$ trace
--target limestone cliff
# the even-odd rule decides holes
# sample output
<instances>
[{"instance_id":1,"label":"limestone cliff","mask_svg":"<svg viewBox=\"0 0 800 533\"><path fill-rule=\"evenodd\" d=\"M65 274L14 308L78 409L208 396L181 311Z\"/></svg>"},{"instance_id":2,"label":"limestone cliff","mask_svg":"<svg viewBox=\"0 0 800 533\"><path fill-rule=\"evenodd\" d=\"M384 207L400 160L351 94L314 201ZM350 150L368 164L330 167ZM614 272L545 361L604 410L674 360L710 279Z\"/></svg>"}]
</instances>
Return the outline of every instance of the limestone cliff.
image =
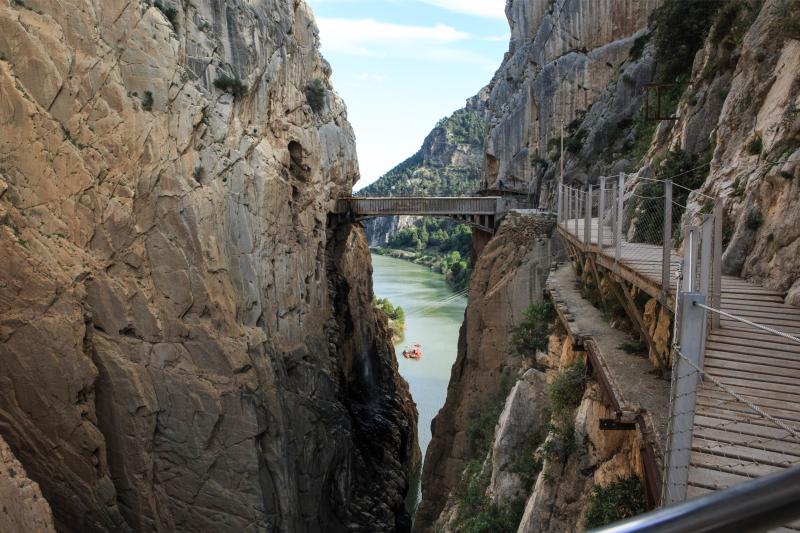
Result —
<instances>
[{"instance_id":1,"label":"limestone cliff","mask_svg":"<svg viewBox=\"0 0 800 533\"><path fill-rule=\"evenodd\" d=\"M565 182L579 186L598 183L599 176L627 172L637 178L664 178L684 172L692 178L684 184L714 198L722 198L726 220L724 269L786 292L790 303L800 303L800 271L797 263L800 221L796 219L800 137L800 70L796 60L800 46L800 3L796 0L729 0L717 3L661 1L515 0L507 8L512 34L508 55L489 86L485 173L488 184L532 191L541 207L554 207L560 155L559 138L563 124L565 140ZM668 83L668 93L663 100L665 112L675 120L647 121L643 108L649 82ZM706 198L697 193L688 197L688 217L707 207ZM676 165L669 153L684 157Z\"/></svg>"},{"instance_id":2,"label":"limestone cliff","mask_svg":"<svg viewBox=\"0 0 800 533\"><path fill-rule=\"evenodd\" d=\"M561 153L559 138L563 124L565 181L578 187L598 182L599 176L630 173L629 194L642 178L685 177L684 185L723 202L726 218L724 268L727 273L742 275L787 292L787 302L800 305L798 178L800 170L800 54L800 3L796 0L732 0L716 3L677 1L513 0L506 5L512 37L508 54L488 87L484 177L489 187L532 191L540 207L554 208ZM469 417L501 389L501 369L519 379L515 359L506 352L507 332L517 319L511 311L538 298L508 294L505 298L516 304L496 304L507 290L478 280L498 276L510 287L528 277L512 271L527 251L508 251L499 265L497 256L512 236L501 229L477 263L461 343L446 403L436 422L423 476L424 498L417 517L417 529L452 528L458 515L454 490L466 480L488 476L492 481L486 493L492 495L499 465L491 450L481 466L468 462ZM602 473L636 464L634 441L608 445L589 433L601 413L586 395L578 409L574 424L588 449L581 450L556 472L546 465L530 492L520 531L573 530L583 527L579 520L593 483L603 486L609 479L593 479L567 473L597 468ZM649 121L644 110L647 83L669 83L664 107L671 120ZM688 204L687 216L709 209L709 201L697 193L682 193Z\"/></svg>"},{"instance_id":3,"label":"limestone cliff","mask_svg":"<svg viewBox=\"0 0 800 533\"><path fill-rule=\"evenodd\" d=\"M55 532L51 510L47 502L42 496L39 486L28 478L25 471L4 440L0 436L0 503L0 531L9 532L39 532L46 533Z\"/></svg>"},{"instance_id":4,"label":"limestone cliff","mask_svg":"<svg viewBox=\"0 0 800 533\"><path fill-rule=\"evenodd\" d=\"M330 68L318 52L318 35L311 12L303 0L157 2L25 0L0 3L0 359L0 432L51 505L58 531L389 531L409 528L403 504L408 473L418 459L414 408L397 370L386 324L373 310L366 243L361 228L330 226L326 217L336 196L348 194L357 176L354 138L343 103L329 87Z\"/></svg>"},{"instance_id":5,"label":"limestone cliff","mask_svg":"<svg viewBox=\"0 0 800 533\"><path fill-rule=\"evenodd\" d=\"M426 453L422 477L423 498L415 518L415 531L429 531L444 508L450 491L455 488L470 457L469 428L472 419L488 408L500 392L504 380L513 379L524 364L523 359L509 351L507 339L509 329L521 320L523 313L530 303L542 299L544 281L550 268L549 241L554 222L545 219L514 214L506 217L497 234L485 247L475 266L469 287L469 301L459 339L457 359L452 368L446 403L432 423L433 436Z\"/></svg>"}]
</instances>

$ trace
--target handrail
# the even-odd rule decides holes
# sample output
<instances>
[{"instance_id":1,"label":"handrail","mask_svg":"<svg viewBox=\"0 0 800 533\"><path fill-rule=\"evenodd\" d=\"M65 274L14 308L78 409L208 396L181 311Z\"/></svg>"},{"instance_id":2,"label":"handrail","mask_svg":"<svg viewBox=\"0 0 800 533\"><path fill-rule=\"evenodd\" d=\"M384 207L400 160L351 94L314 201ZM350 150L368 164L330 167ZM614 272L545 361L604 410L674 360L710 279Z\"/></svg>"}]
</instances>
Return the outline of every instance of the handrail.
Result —
<instances>
[{"instance_id":1,"label":"handrail","mask_svg":"<svg viewBox=\"0 0 800 533\"><path fill-rule=\"evenodd\" d=\"M590 533L636 533L640 532L657 533L720 533L734 531L741 533L763 532L785 525L800 517L800 465L779 472L722 490L682 503L650 512L601 528L591 530Z\"/></svg>"}]
</instances>

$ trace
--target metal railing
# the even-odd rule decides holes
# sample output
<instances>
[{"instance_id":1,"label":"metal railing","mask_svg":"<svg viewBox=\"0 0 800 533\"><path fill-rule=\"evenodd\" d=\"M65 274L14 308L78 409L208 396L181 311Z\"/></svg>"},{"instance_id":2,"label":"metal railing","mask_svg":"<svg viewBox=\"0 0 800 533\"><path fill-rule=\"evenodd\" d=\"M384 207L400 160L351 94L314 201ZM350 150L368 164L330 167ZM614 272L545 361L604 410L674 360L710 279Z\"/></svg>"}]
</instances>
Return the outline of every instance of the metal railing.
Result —
<instances>
[{"instance_id":1,"label":"metal railing","mask_svg":"<svg viewBox=\"0 0 800 533\"><path fill-rule=\"evenodd\" d=\"M590 530L594 533L636 533L640 532L657 533L726 533L730 532L751 533L768 531L800 518L800 467L796 467L679 504L667 507L628 519L606 527Z\"/></svg>"},{"instance_id":2,"label":"metal railing","mask_svg":"<svg viewBox=\"0 0 800 533\"><path fill-rule=\"evenodd\" d=\"M502 197L350 197L337 199L334 213L346 213L350 212L356 215L371 216L394 215L444 215L494 215L500 213Z\"/></svg>"},{"instance_id":3,"label":"metal railing","mask_svg":"<svg viewBox=\"0 0 800 533\"><path fill-rule=\"evenodd\" d=\"M699 269L696 273L698 283L708 283L709 303L718 306L720 299L723 213L721 201L709 199L712 212L686 216L686 207L674 200L673 187L682 187L669 180L640 179L635 182L628 181L624 173L616 177L601 177L596 188L591 185L585 190L563 185L559 185L558 220L560 225L587 246L596 245L599 252L612 256L616 262L642 264L660 265L660 285L665 298L675 297L671 281L680 266L681 258L686 252L686 232L693 228L702 228L701 234L694 240L695 244L702 242L703 262L692 262ZM718 327L718 319L711 326Z\"/></svg>"}]
</instances>

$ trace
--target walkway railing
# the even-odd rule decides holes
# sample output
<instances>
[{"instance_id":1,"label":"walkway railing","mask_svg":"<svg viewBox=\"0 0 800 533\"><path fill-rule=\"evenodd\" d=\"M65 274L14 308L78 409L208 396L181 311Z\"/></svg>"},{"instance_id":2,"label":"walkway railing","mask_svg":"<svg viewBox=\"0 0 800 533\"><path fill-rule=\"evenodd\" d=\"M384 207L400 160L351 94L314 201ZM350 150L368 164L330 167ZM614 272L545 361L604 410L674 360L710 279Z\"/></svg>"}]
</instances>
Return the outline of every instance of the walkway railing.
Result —
<instances>
[{"instance_id":1,"label":"walkway railing","mask_svg":"<svg viewBox=\"0 0 800 533\"><path fill-rule=\"evenodd\" d=\"M494 215L500 213L502 198L498 197L356 197L338 199L334 213L351 213L361 216L416 215L422 216L485 215Z\"/></svg>"},{"instance_id":2,"label":"walkway railing","mask_svg":"<svg viewBox=\"0 0 800 533\"><path fill-rule=\"evenodd\" d=\"M680 267L682 255L689 253L698 261L692 261L696 283L708 284L711 303L719 304L721 284L722 222L722 203L716 199L708 198L704 211L709 211L690 218L685 217L686 206L674 201L673 189L679 186L668 180L639 180L636 186L630 186L624 173L617 177L602 177L598 186L589 186L587 190L561 185L559 191L558 221L562 228L577 237L587 246L596 245L599 251L613 256L616 263L630 263L634 266L646 264L648 272L659 271L659 283L665 297L676 297L671 283Z\"/></svg>"},{"instance_id":3,"label":"walkway railing","mask_svg":"<svg viewBox=\"0 0 800 533\"><path fill-rule=\"evenodd\" d=\"M658 280L665 301L671 303L675 315L672 352L672 380L662 503L668 505L800 465L800 349L800 310L784 304L782 296L737 278L721 276L723 221L720 201L707 197L702 212L690 216L675 196L686 198L688 191L676 190L673 182L641 179L633 186L623 176L601 179L598 187L584 190L560 186L558 220L562 231L567 233L574 249L597 253L605 266L618 273L629 272Z\"/></svg>"}]
</instances>

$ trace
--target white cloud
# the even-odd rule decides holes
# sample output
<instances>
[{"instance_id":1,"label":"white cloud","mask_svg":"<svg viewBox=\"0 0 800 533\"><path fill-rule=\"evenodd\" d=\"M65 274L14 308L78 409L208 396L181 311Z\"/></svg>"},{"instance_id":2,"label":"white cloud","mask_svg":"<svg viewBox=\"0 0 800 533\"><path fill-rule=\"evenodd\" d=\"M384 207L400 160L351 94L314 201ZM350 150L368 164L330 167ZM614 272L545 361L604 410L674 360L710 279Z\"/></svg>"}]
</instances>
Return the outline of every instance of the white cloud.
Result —
<instances>
[{"instance_id":1,"label":"white cloud","mask_svg":"<svg viewBox=\"0 0 800 533\"><path fill-rule=\"evenodd\" d=\"M368 82L383 82L388 80L390 76L379 74L366 73L362 73L357 76L357 80Z\"/></svg>"},{"instance_id":2,"label":"white cloud","mask_svg":"<svg viewBox=\"0 0 800 533\"><path fill-rule=\"evenodd\" d=\"M470 35L443 24L432 26L423 26L403 25L381 22L370 19L353 19L319 18L318 23L322 45L325 51L335 51L358 55L380 55L387 49L401 49L409 45L418 46L445 45L468 39Z\"/></svg>"},{"instance_id":3,"label":"white cloud","mask_svg":"<svg viewBox=\"0 0 800 533\"><path fill-rule=\"evenodd\" d=\"M423 2L452 11L481 17L488 18L496 18L505 19L505 8L506 0L422 0Z\"/></svg>"}]
</instances>

